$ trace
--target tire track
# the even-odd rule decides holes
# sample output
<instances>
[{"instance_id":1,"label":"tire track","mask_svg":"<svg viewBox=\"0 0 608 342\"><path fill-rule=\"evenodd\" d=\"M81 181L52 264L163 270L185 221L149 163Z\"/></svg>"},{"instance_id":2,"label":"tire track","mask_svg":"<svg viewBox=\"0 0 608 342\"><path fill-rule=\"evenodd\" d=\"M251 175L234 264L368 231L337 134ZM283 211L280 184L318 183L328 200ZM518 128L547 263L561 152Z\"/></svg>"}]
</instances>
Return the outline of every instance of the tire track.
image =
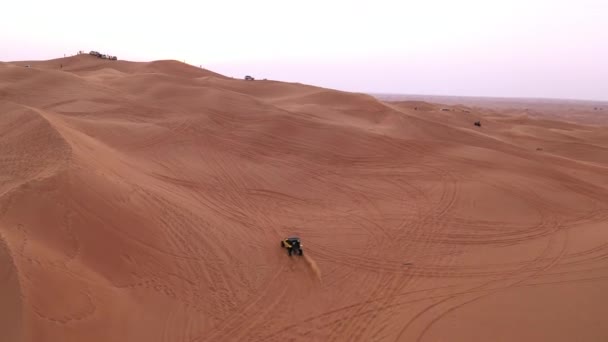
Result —
<instances>
[{"instance_id":1,"label":"tire track","mask_svg":"<svg viewBox=\"0 0 608 342\"><path fill-rule=\"evenodd\" d=\"M515 270L509 271L502 277L497 280L484 281L481 285L476 286L468 291L474 291L479 289L483 289L491 285L511 278L519 274L526 274L530 268L534 268L538 266L542 259L546 258L545 254L551 249L550 243L545 250L531 262L526 264ZM401 330L398 334L396 340L400 340L413 324L423 317L427 313L443 304L463 296L460 294L445 297L445 298L428 306L423 310L417 313ZM545 227L553 227L553 233L559 228L559 220L553 216L547 218L545 214L546 209L544 203L534 200L531 202L536 204L536 208L543 218L539 224L534 229L543 229L546 231ZM434 243L445 243L444 239L433 238L432 236L438 236L437 232L433 232L429 237ZM428 326L422 328L422 336L429 328L432 322ZM520 197L528 199L527 193L519 193ZM561 258L565 247L557 258ZM454 245L462 245L462 240L461 242ZM454 203L451 199L448 203ZM525 237L518 241L524 241ZM440 212L446 213L445 209ZM449 197L453 199L456 195ZM438 317L444 316L440 313ZM550 233L546 233L544 236Z\"/></svg>"},{"instance_id":2,"label":"tire track","mask_svg":"<svg viewBox=\"0 0 608 342\"><path fill-rule=\"evenodd\" d=\"M293 329L301 325L317 321L324 322L319 326L320 330L328 328L350 319L356 315L347 313L363 305L369 305L368 300L364 300L335 309L329 310L318 315L312 316L289 325L278 328L274 331L264 336L264 339L269 339L275 337L280 334ZM401 302L385 305L378 305L378 308L371 309L367 311L360 311L355 317L365 316L375 311L382 312L399 308L406 305L431 299L443 298L447 295L429 295L414 299L408 299ZM393 301L400 297L406 298L415 295L424 294L441 290L454 289L462 286L451 285L433 288L417 290L412 290L390 296L384 296L372 299L375 303L382 300L389 301ZM465 289L460 292L465 292Z\"/></svg>"},{"instance_id":3,"label":"tire track","mask_svg":"<svg viewBox=\"0 0 608 342\"><path fill-rule=\"evenodd\" d=\"M541 272L545 272L553 267L557 264L564 254L567 247L567 243L568 239L566 230L562 230L566 235L564 238L562 246L557 256L556 256L549 262L547 266L537 271L533 274L506 286L497 289L493 289L490 293L486 293L482 294L464 302L450 308L444 311L439 315L430 321L422 330L420 334L417 339L417 341L421 341L426 334L434 324L451 312L452 312L491 294L511 288L528 280L537 277Z\"/></svg>"},{"instance_id":4,"label":"tire track","mask_svg":"<svg viewBox=\"0 0 608 342\"><path fill-rule=\"evenodd\" d=\"M287 264L283 264L271 277L269 280L264 283L257 295L252 295L249 300L239 305L239 309L234 311L234 313L227 317L217 326L213 328L205 336L201 336L191 341L194 342L215 341L219 338L222 338L228 336L238 331L239 327L246 322L246 318L253 317L261 310L271 311L274 306L278 304L278 301L271 306L267 307L259 304L265 301L266 298L274 298L277 290L277 281L281 276L285 270Z\"/></svg>"},{"instance_id":5,"label":"tire track","mask_svg":"<svg viewBox=\"0 0 608 342\"><path fill-rule=\"evenodd\" d=\"M397 336L396 341L400 340L401 338L412 325L416 321L420 319L427 313L443 304L478 291L483 291L482 295L473 295L474 298L443 310L438 314L428 323L421 328L421 332L418 334L417 341L420 341L432 326L439 320L447 314L465 305L482 298L490 294L510 288L536 275L540 272L546 271L552 267L562 258L565 253L567 242L567 238L565 238L561 248L555 257L549 257L547 256L553 248L553 238L551 238L543 252L528 264L516 270L507 273L498 279L485 282L463 293L449 296L427 307L414 316L404 327ZM523 278L513 283L502 286L500 284L517 277L523 275ZM549 261L548 266L540 267L542 260L548 258ZM560 229L559 223L555 222L554 233L558 233ZM530 275L526 275L531 269L538 269ZM499 286L495 288L490 288L498 284Z\"/></svg>"},{"instance_id":6,"label":"tire track","mask_svg":"<svg viewBox=\"0 0 608 342\"><path fill-rule=\"evenodd\" d=\"M373 291L363 305L359 305L357 309L346 309L354 312L344 312L344 319L338 319L331 329L329 340L349 337L349 340L361 338L370 331L372 322L377 318L378 310L381 310L396 293L401 291L403 287L407 285L407 281L412 278L405 270L403 262L394 264L394 273L387 275L381 276L383 270L376 264L370 263L371 254L367 253L359 257L345 253L309 242L310 250L314 250L315 255L323 256L332 261L336 261L342 256L349 257L351 262L345 262L342 264L357 268L363 267L369 270L372 275L372 279L378 282L374 287L372 285ZM344 215L354 223L364 227L366 225L358 220L359 215ZM357 258L358 262L353 265L352 258ZM364 203L371 203L370 199ZM374 258L379 261L383 259L378 258ZM418 193L420 189L415 189ZM374 233L370 229L370 234ZM363 220L365 223L369 220Z\"/></svg>"},{"instance_id":7,"label":"tire track","mask_svg":"<svg viewBox=\"0 0 608 342\"><path fill-rule=\"evenodd\" d=\"M492 186L504 192L512 193L516 196L525 200L533 206L531 207L538 212L541 219L538 223L531 226L527 225L511 226L512 227L517 227L515 231L508 231L504 233L480 234L469 234L457 233L441 234L437 233L433 234L432 240L436 243L447 245L481 245L496 244L500 245L509 244L516 244L534 238L541 238L546 237L550 234L551 224L544 213L549 207L542 200L537 198L536 195L529 190L519 190L515 184L511 184L509 188L493 184ZM473 229L477 232L481 226L475 222L467 222L466 225L469 229ZM450 223L449 219L443 223ZM461 226L454 223L454 227ZM496 224L502 224L497 221Z\"/></svg>"}]
</instances>

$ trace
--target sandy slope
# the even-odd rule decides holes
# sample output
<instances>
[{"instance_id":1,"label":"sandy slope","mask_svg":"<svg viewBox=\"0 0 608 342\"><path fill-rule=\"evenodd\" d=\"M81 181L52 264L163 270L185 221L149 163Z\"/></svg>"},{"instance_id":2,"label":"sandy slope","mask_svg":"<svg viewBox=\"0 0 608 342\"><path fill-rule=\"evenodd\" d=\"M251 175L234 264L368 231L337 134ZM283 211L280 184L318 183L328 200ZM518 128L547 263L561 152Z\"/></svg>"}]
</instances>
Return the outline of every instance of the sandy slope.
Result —
<instances>
[{"instance_id":1,"label":"sandy slope","mask_svg":"<svg viewBox=\"0 0 608 342\"><path fill-rule=\"evenodd\" d=\"M441 105L418 101L382 102L370 96L271 81L242 82L173 61L142 63L101 61L87 55L48 61L0 64L0 327L4 341L282 341L286 340L317 341L603 341L607 339L608 277L608 136L606 128L516 115L513 110ZM308 259L289 257L278 247L281 237L300 234ZM482 120L482 128L471 123Z\"/></svg>"}]
</instances>

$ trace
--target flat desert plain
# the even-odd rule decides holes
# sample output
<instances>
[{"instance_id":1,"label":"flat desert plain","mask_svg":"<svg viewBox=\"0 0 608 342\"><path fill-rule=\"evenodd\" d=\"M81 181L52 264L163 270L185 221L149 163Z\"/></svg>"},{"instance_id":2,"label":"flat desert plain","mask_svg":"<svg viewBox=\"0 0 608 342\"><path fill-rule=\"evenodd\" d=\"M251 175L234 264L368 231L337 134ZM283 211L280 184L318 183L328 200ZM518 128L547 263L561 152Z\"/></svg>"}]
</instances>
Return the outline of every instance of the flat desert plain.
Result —
<instances>
[{"instance_id":1,"label":"flat desert plain","mask_svg":"<svg viewBox=\"0 0 608 342\"><path fill-rule=\"evenodd\" d=\"M569 102L447 101L377 97L279 81L235 79L175 61L134 62L102 60L86 54L51 60L0 63L0 340L8 342L47 342L366 341L608 341L608 103ZM288 256L279 241L293 234L301 237L305 256Z\"/></svg>"}]
</instances>

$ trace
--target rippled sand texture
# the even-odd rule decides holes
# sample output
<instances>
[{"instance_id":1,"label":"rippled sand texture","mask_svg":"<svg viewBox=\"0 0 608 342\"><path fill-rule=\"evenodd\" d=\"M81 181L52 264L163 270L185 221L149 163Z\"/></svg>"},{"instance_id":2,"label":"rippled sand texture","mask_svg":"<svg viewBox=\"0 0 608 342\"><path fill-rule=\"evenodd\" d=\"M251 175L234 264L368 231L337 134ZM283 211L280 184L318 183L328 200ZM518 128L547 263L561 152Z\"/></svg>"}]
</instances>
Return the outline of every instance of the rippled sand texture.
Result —
<instances>
[{"instance_id":1,"label":"rippled sand texture","mask_svg":"<svg viewBox=\"0 0 608 342\"><path fill-rule=\"evenodd\" d=\"M237 80L171 60L146 63L110 61L83 55L58 60L0 63L0 329L6 342L128 341L132 342L295 341L608 341L608 144L607 109L593 112L594 126L551 118L550 110L539 120L500 105L493 110L416 101L384 102L370 96L283 82ZM301 235L306 258L291 256L278 246L281 238L294 234Z\"/></svg>"}]
</instances>

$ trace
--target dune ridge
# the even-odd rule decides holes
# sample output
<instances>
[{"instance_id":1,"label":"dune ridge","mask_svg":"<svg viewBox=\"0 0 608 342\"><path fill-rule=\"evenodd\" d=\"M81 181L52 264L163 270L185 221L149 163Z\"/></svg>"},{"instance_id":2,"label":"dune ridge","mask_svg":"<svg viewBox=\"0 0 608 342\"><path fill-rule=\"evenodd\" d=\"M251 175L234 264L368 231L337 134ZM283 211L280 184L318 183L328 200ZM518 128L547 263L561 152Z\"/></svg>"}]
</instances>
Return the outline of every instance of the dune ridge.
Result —
<instances>
[{"instance_id":1,"label":"dune ridge","mask_svg":"<svg viewBox=\"0 0 608 342\"><path fill-rule=\"evenodd\" d=\"M606 340L608 331L602 324L608 304L602 290L608 283L608 231L608 129L588 114L588 104L567 104L577 120L567 122L549 107L535 106L538 115L525 115L501 102L496 108L399 99L395 101L295 83L238 80L176 61L131 62L102 60L86 55L42 61L0 63L0 303L0 330L8 341L197 341L337 341ZM306 257L288 256L279 246L280 239L295 234L302 237Z\"/></svg>"}]
</instances>

